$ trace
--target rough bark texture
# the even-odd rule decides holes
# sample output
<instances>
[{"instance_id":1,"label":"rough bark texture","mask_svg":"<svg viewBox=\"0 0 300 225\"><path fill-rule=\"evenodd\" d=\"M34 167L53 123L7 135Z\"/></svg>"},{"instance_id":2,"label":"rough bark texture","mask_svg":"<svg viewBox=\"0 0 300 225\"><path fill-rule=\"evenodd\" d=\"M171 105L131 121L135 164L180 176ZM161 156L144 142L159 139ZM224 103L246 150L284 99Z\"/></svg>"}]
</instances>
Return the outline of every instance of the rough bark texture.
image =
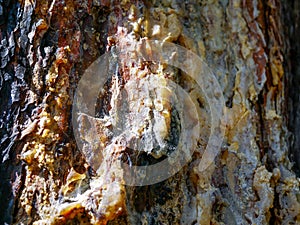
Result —
<instances>
[{"instance_id":1,"label":"rough bark texture","mask_svg":"<svg viewBox=\"0 0 300 225\"><path fill-rule=\"evenodd\" d=\"M285 67L286 77L289 93L288 92L289 98L289 127L293 135L290 141L291 149L290 147L291 158L293 162L295 162L294 168L297 174L300 175L300 133L297 128L299 127L299 88L298 88L300 76L300 63L299 59L300 55L300 44L298 40L300 33L299 19L300 13L299 15L300 6L299 2L294 2L285 2L283 5L283 12L282 16L284 19L284 23L288 25L284 28L285 36L289 37L289 39L285 39Z\"/></svg>"},{"instance_id":2,"label":"rough bark texture","mask_svg":"<svg viewBox=\"0 0 300 225\"><path fill-rule=\"evenodd\" d=\"M0 89L1 93L0 104L0 181L0 223L15 224L293 224L300 223L300 193L299 189L300 139L298 128L299 122L299 70L300 40L299 15L300 5L298 1L260 0L240 0L142 1L70 0L60 1L0 0ZM106 159L100 175L95 174L95 168L90 167L75 142L71 124L71 109L74 95L79 79L91 63L112 46L140 40L147 37L176 43L202 56L214 71L223 91L228 119L224 143L213 164L204 172L200 172L198 167L207 139L205 131L190 163L174 176L157 184L141 187L132 187L124 185L121 179L115 179L115 174L122 178L122 170L114 165L122 153L116 148L105 149ZM139 76L149 76L155 72L151 66L122 65L118 71L122 84ZM116 91L116 80L107 84L107 93L100 97L99 116L108 115L115 109L111 100ZM161 73L184 86L187 78L176 68L163 67ZM207 126L204 109L207 104L199 89L195 91L193 99L199 102L199 111L203 114L201 125ZM136 159L147 163L154 162L163 155L168 155L168 151L147 153ZM166 117L162 117L166 124L175 122ZM171 107L163 104L171 114ZM165 128L170 134L175 130ZM176 137L169 142L175 144Z\"/></svg>"}]
</instances>

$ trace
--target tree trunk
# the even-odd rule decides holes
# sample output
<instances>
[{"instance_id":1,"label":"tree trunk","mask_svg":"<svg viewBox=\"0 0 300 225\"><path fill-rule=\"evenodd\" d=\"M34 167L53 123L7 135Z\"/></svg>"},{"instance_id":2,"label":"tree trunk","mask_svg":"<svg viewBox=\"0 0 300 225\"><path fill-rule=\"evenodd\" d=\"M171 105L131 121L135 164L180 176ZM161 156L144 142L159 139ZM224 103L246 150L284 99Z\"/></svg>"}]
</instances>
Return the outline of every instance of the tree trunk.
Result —
<instances>
[{"instance_id":1,"label":"tree trunk","mask_svg":"<svg viewBox=\"0 0 300 225\"><path fill-rule=\"evenodd\" d=\"M0 181L0 224L202 224L297 224L300 220L300 207L299 174L300 167L299 98L300 65L299 16L300 5L297 1L263 0L252 1L248 0L136 1L79 0L71 1L32 1L0 0L0 108ZM181 63L177 69L168 62L133 62L119 55L117 68L112 58L118 49L127 53L131 45L147 43L149 39L158 40L166 47L169 42L185 47L182 51L170 44L170 48ZM184 162L185 154L194 153L187 163L176 162L172 164L175 172L161 180L158 175L154 180L149 178L155 169L155 164L168 159L180 145L189 146L178 153ZM88 115L89 96L95 97L93 80L97 75L90 76L88 81L83 81L85 74L96 69L107 71L112 75L105 80L94 105L95 115ZM154 170L148 170L142 183L128 183L128 169L153 166ZM198 75L190 75L182 68L199 64L190 63L183 53L198 58L190 52L196 53L203 62ZM222 145L213 152L207 151L210 137L217 132L224 133L212 140L212 144L222 141ZM186 123L181 121L184 115L195 120L189 127L200 127L200 133L185 130ZM181 90L191 98L183 100L181 111L174 102L181 98L175 90ZM151 44L142 57L155 57L156 51ZM205 90L209 78L219 82ZM95 61L106 52L113 55ZM127 147L131 140L139 149ZM182 143L181 131L189 141ZM173 93L168 85L175 85ZM136 129L137 135L128 137ZM168 169L161 167L161 175ZM220 104L217 108L214 99Z\"/></svg>"}]
</instances>

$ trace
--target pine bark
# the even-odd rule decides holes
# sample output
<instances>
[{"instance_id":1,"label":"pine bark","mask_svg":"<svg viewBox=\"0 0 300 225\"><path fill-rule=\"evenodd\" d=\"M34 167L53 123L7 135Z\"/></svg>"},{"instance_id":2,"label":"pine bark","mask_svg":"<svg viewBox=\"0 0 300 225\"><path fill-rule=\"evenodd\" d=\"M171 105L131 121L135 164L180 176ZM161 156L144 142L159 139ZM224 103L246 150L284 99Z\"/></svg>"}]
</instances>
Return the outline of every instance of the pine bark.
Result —
<instances>
[{"instance_id":1,"label":"pine bark","mask_svg":"<svg viewBox=\"0 0 300 225\"><path fill-rule=\"evenodd\" d=\"M30 1L0 0L0 182L0 224L200 224L296 224L300 222L300 192L299 187L300 149L299 116L300 40L299 12L300 5L297 1L263 0L219 0L164 1L100 0ZM139 187L125 185L120 181L115 181L109 172L98 175L86 156L76 143L72 127L72 106L77 84L87 68L100 56L114 47L147 38L162 40L178 44L201 56L213 71L220 84L226 102L225 109L227 115L225 136L220 151L212 164L203 172L197 170L208 138L205 134L191 161L172 177L157 184ZM99 96L99 116L108 115L112 107L110 99L115 87L107 85L106 94ZM164 70L179 84L185 84L186 79L181 72L173 68ZM117 70L124 84L134 69L143 71L143 68L128 68L123 65ZM198 92L199 110L208 104ZM145 161L156 161L146 154L139 158ZM115 150L111 154L116 156L108 159L116 161L120 153ZM116 170L109 161L104 170ZM204 131L209 127L203 116ZM77 197L84 196L84 200Z\"/></svg>"}]
</instances>

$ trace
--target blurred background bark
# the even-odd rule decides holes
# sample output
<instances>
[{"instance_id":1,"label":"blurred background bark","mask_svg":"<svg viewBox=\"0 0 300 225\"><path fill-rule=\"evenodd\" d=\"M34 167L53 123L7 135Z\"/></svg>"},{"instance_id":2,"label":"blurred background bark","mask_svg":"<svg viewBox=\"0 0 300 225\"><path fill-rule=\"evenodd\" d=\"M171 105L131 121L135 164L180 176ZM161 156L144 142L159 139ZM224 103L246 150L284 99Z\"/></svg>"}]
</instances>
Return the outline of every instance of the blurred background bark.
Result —
<instances>
[{"instance_id":1,"label":"blurred background bark","mask_svg":"<svg viewBox=\"0 0 300 225\"><path fill-rule=\"evenodd\" d=\"M300 38L299 15L300 5L299 1L261 0L202 0L180 1L172 0L154 1L64 0L59 1L33 0L0 0L0 163L0 224L242 224L296 224L300 222L300 195L299 186L300 164L299 99L300 75ZM74 93L80 78L91 63L114 45L124 45L126 41L137 41L145 37L173 42L191 50L204 58L206 62L215 72L224 94L228 116L228 122L223 145L213 164L203 174L197 169L201 158L201 147L195 151L192 161L173 177L157 184L140 187L131 187L116 183L109 177L105 187L95 172L76 145L71 124L71 112ZM171 69L170 73L178 83L184 84L186 78L178 71ZM110 101L101 100L100 111L106 115L110 109ZM120 67L119 74L124 81L129 72ZM77 196L86 196L83 201ZM143 160L151 160L146 155Z\"/></svg>"}]
</instances>

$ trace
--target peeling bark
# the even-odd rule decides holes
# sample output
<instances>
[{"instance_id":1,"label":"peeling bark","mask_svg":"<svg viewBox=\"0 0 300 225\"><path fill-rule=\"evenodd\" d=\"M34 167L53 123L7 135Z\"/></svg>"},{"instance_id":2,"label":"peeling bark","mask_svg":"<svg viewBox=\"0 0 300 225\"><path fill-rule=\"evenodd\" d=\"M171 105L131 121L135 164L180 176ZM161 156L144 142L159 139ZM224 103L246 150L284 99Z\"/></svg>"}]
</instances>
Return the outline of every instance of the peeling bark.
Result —
<instances>
[{"instance_id":1,"label":"peeling bark","mask_svg":"<svg viewBox=\"0 0 300 225\"><path fill-rule=\"evenodd\" d=\"M296 224L300 221L299 178L299 134L297 130L299 109L298 79L299 75L299 3L291 1L234 0L226 1L205 0L181 1L108 1L104 0L48 1L0 1L0 151L0 200L0 224L211 224ZM96 106L98 119L97 128L101 136L103 163L99 165L96 153L86 154L91 150L79 149L74 138L71 110L77 85L85 70L102 54L115 48L147 38L156 39L178 44L201 56L214 72L223 92L226 103L224 110L227 114L226 131L222 147L214 162L203 173L199 166L210 132L209 103L199 86L177 68L155 63L121 64L116 72L117 77L107 82ZM151 79L152 88L162 87L168 79L183 87L197 106L202 131L191 161L172 177L159 183L141 187L124 185L124 170L118 164L120 159L138 165L153 164L168 156L179 142L178 114L170 104L156 97L152 106L135 99L134 94L151 95L145 92L141 93L139 86L130 86L130 81L157 76L161 79ZM122 147L121 141L110 145L109 141L113 140L106 119L117 123L121 116L118 107L127 98L132 103L134 116L130 124L139 128L142 136L149 130L157 131L150 141L157 141L159 148L153 148L150 142L143 150L137 153ZM147 116L139 118L140 111L152 113L153 126ZM82 130L87 129L90 122L88 117L82 117ZM127 86L127 96L118 97L119 88ZM94 134L91 130L84 135L88 138ZM140 123L150 125L140 128ZM162 99L169 99L166 94Z\"/></svg>"}]
</instances>

